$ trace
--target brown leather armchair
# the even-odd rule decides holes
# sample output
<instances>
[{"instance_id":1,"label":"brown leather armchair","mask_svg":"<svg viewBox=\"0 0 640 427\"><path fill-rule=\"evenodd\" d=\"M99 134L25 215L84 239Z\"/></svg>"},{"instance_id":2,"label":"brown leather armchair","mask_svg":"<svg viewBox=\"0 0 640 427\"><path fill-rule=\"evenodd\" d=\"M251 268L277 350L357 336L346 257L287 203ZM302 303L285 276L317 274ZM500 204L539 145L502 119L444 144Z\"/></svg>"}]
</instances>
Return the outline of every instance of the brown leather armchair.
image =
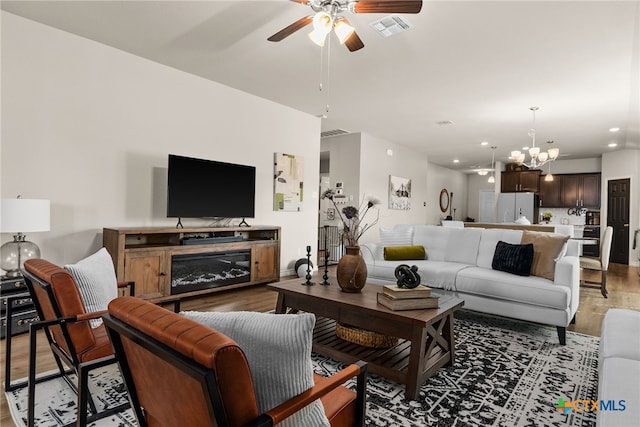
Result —
<instances>
[{"instance_id":1,"label":"brown leather armchair","mask_svg":"<svg viewBox=\"0 0 640 427\"><path fill-rule=\"evenodd\" d=\"M242 349L231 338L204 325L135 298L121 297L111 302L104 320L116 354L140 426L269 426L279 422L320 398L332 426L362 426L364 421L366 376L366 364L362 362L350 365L330 378L316 377L314 387L262 414L258 412L250 370ZM357 375L357 393L340 384Z\"/></svg>"},{"instance_id":2,"label":"brown leather armchair","mask_svg":"<svg viewBox=\"0 0 640 427\"><path fill-rule=\"evenodd\" d=\"M43 259L31 259L24 263L23 275L40 319L30 325L30 337L28 391L28 423L29 427L34 426L35 384L61 376L78 395L78 410L77 425L85 427L88 423L121 411L128 407L128 403L111 408L98 413L87 388L88 376L89 371L115 362L112 347L103 324L96 328L91 327L89 320L101 317L105 312L86 313L76 282L66 270ZM36 378L36 359L37 336L39 330L43 330L52 351L58 370L53 374ZM9 333L7 337L5 367L6 371L5 390L12 390L24 386L24 383L11 383L10 378L11 346ZM133 283L120 283L119 287L128 287L132 293ZM68 375L72 373L76 374L77 381L72 380ZM87 404L90 408L91 416L87 416Z\"/></svg>"}]
</instances>

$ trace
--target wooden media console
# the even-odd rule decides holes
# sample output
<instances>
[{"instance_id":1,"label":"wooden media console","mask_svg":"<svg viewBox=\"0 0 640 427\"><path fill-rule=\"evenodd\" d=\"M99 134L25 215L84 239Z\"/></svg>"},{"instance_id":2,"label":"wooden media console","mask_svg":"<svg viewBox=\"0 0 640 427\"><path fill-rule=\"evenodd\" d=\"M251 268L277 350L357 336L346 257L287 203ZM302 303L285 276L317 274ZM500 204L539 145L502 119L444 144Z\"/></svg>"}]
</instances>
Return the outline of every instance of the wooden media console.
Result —
<instances>
[{"instance_id":1,"label":"wooden media console","mask_svg":"<svg viewBox=\"0 0 640 427\"><path fill-rule=\"evenodd\" d=\"M134 281L136 296L149 297L159 297L178 295L185 297L198 295L235 288L278 281L280 277L280 227L272 226L254 226L248 227L149 228L103 228L103 244L113 258L117 279L121 281ZM180 284L186 281L186 277L176 278L179 263L191 262L194 269L207 264L208 256L211 258L210 265L231 265L241 272L238 277L207 285L195 290L192 285L180 288ZM190 270L190 265L180 266L181 271ZM213 272L201 273L201 276L214 276ZM192 280L193 283L204 281L200 277ZM227 271L222 276L228 276Z\"/></svg>"}]
</instances>

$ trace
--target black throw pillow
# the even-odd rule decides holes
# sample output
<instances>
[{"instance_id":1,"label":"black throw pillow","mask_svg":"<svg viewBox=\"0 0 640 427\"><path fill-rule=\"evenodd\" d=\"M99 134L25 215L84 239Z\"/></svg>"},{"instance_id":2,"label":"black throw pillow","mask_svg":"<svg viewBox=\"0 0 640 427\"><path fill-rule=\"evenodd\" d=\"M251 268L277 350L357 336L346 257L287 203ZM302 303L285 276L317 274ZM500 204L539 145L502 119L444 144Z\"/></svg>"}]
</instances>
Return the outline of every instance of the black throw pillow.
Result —
<instances>
[{"instance_id":1,"label":"black throw pillow","mask_svg":"<svg viewBox=\"0 0 640 427\"><path fill-rule=\"evenodd\" d=\"M510 244L502 241L498 241L492 262L492 268L495 270L503 271L521 276L529 276L530 274L534 253L534 247L532 243L526 244Z\"/></svg>"}]
</instances>

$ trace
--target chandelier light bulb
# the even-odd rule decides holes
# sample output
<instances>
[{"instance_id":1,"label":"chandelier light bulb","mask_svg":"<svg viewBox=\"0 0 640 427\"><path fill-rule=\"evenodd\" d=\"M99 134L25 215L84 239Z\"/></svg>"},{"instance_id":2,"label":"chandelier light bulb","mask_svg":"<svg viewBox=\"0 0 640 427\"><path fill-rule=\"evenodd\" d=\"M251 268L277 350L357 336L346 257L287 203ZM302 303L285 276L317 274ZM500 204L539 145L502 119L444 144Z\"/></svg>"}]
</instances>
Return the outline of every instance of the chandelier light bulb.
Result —
<instances>
[{"instance_id":1,"label":"chandelier light bulb","mask_svg":"<svg viewBox=\"0 0 640 427\"><path fill-rule=\"evenodd\" d=\"M515 160L516 159L521 155L521 151L517 150L513 150L515 151L511 151L510 156L510 158Z\"/></svg>"},{"instance_id":2,"label":"chandelier light bulb","mask_svg":"<svg viewBox=\"0 0 640 427\"><path fill-rule=\"evenodd\" d=\"M529 150L529 155L533 158L535 159L539 154L540 152L540 148L538 147L532 146Z\"/></svg>"},{"instance_id":3,"label":"chandelier light bulb","mask_svg":"<svg viewBox=\"0 0 640 427\"><path fill-rule=\"evenodd\" d=\"M548 160L548 152L540 152L537 157L539 161L544 163L545 162Z\"/></svg>"},{"instance_id":4,"label":"chandelier light bulb","mask_svg":"<svg viewBox=\"0 0 640 427\"><path fill-rule=\"evenodd\" d=\"M549 158L553 160L555 160L559 155L559 149L557 148L550 148L548 151Z\"/></svg>"}]
</instances>

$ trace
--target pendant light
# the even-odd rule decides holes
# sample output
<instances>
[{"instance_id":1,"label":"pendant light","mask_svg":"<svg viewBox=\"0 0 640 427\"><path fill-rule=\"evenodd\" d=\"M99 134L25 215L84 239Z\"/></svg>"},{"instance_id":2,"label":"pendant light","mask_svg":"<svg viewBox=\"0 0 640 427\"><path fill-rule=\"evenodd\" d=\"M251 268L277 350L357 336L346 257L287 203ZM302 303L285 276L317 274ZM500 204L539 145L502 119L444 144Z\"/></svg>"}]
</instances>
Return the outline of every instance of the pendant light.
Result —
<instances>
[{"instance_id":1,"label":"pendant light","mask_svg":"<svg viewBox=\"0 0 640 427\"><path fill-rule=\"evenodd\" d=\"M495 146L493 146L491 147L492 151L492 159L491 168L492 170L491 175L488 179L488 183L495 183L495 150L497 147Z\"/></svg>"}]
</instances>

